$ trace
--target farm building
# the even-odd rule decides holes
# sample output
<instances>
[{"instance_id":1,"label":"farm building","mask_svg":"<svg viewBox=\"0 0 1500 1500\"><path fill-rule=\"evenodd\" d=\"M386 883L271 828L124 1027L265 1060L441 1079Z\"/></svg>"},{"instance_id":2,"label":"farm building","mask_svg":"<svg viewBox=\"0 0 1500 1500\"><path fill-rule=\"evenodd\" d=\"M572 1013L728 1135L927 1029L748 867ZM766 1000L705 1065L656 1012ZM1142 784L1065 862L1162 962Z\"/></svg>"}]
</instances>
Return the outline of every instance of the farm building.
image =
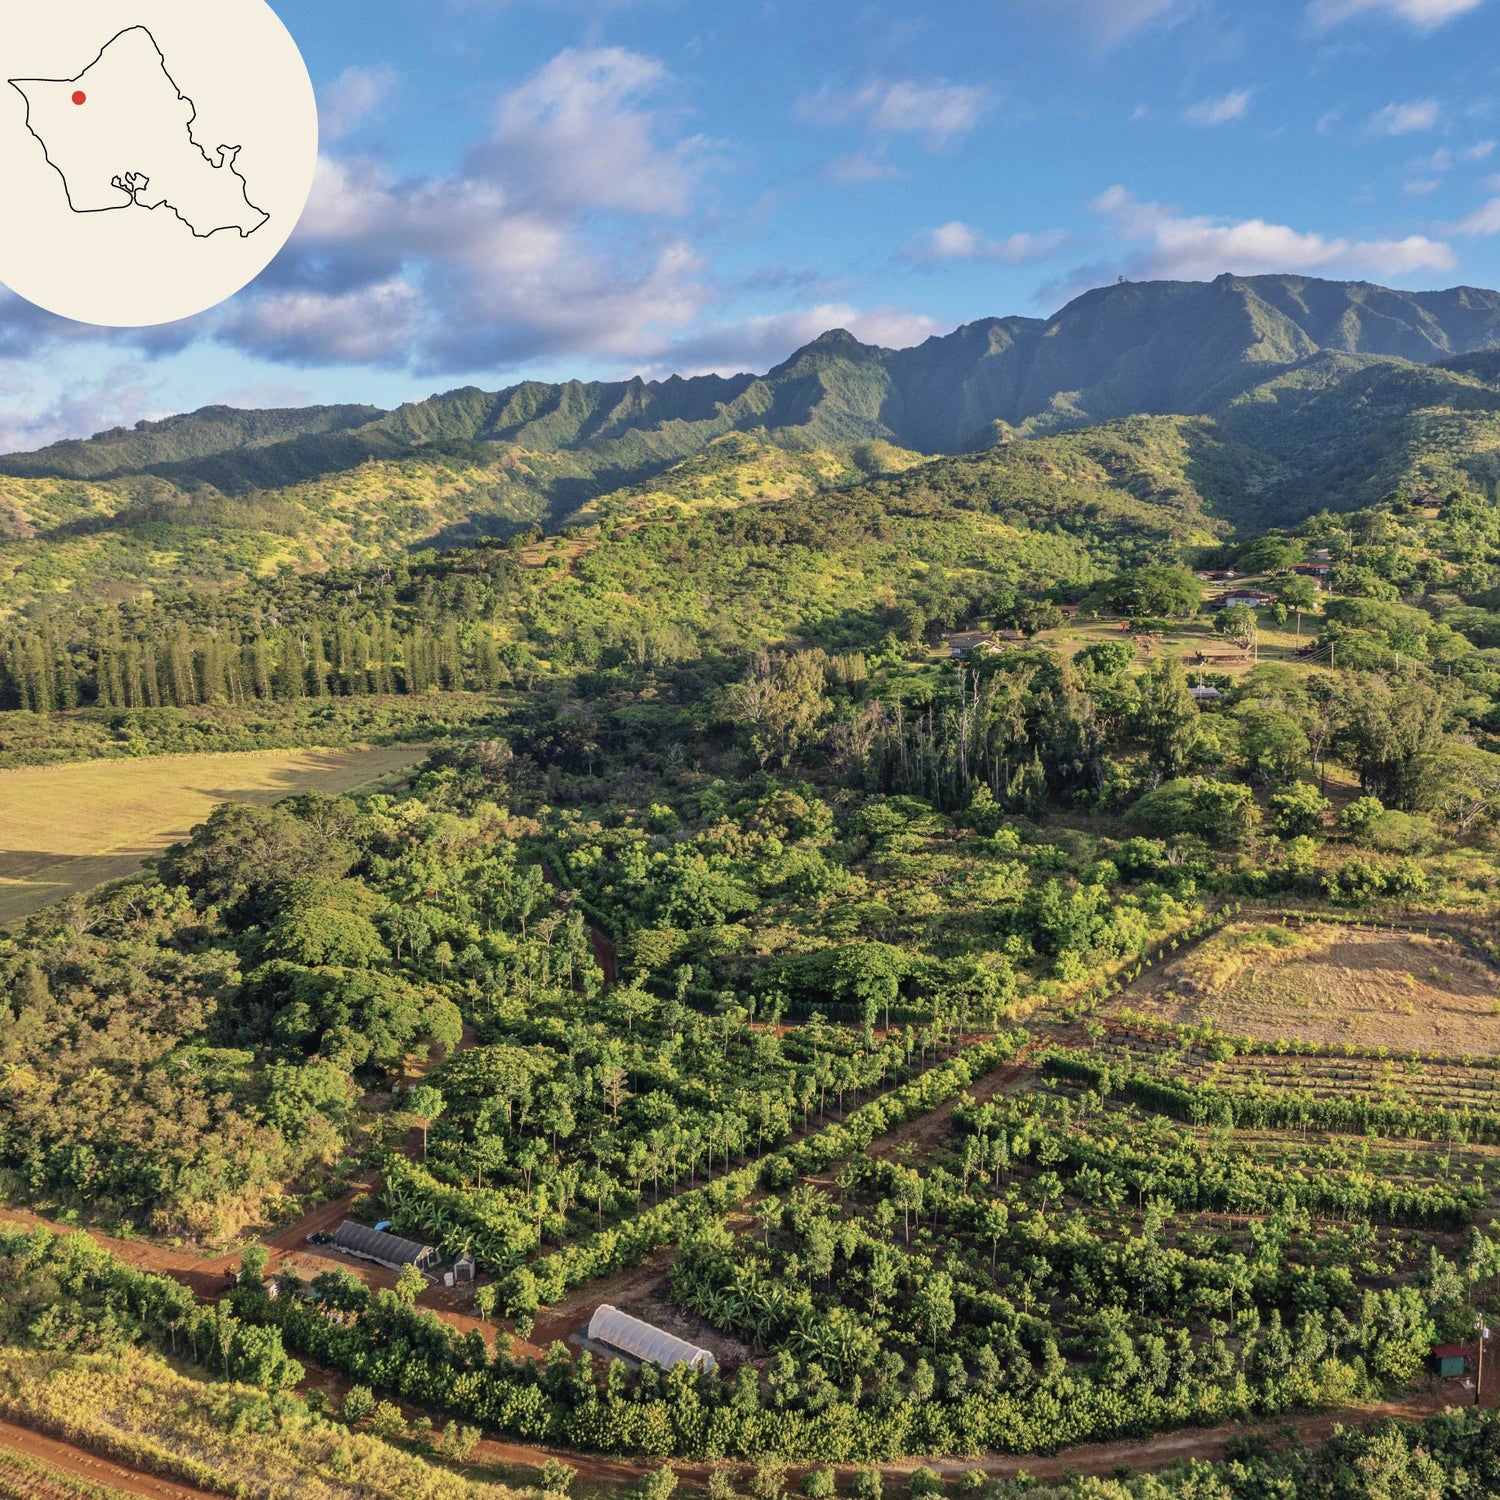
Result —
<instances>
[{"instance_id":1,"label":"farm building","mask_svg":"<svg viewBox=\"0 0 1500 1500\"><path fill-rule=\"evenodd\" d=\"M1277 601L1274 595L1260 590L1244 588L1229 591L1209 600L1208 605L1210 609L1222 609L1242 605L1256 608L1271 605Z\"/></svg>"},{"instance_id":2,"label":"farm building","mask_svg":"<svg viewBox=\"0 0 1500 1500\"><path fill-rule=\"evenodd\" d=\"M346 1253L397 1270L409 1264L425 1271L435 1266L439 1258L438 1251L431 1247L345 1220L333 1235L333 1245Z\"/></svg>"},{"instance_id":3,"label":"farm building","mask_svg":"<svg viewBox=\"0 0 1500 1500\"><path fill-rule=\"evenodd\" d=\"M1222 691L1216 687L1208 685L1201 685L1190 688L1190 692L1194 699L1201 702L1221 702L1224 696Z\"/></svg>"},{"instance_id":4,"label":"farm building","mask_svg":"<svg viewBox=\"0 0 1500 1500\"><path fill-rule=\"evenodd\" d=\"M643 1363L650 1363L669 1371L681 1363L705 1372L716 1368L716 1359L709 1350L693 1345L667 1332L621 1311L612 1305L603 1303L594 1313L587 1327L587 1338Z\"/></svg>"},{"instance_id":5,"label":"farm building","mask_svg":"<svg viewBox=\"0 0 1500 1500\"><path fill-rule=\"evenodd\" d=\"M1433 1345L1432 1355L1437 1364L1440 1377L1447 1378L1463 1377L1467 1370L1467 1352L1464 1346L1456 1344Z\"/></svg>"}]
</instances>

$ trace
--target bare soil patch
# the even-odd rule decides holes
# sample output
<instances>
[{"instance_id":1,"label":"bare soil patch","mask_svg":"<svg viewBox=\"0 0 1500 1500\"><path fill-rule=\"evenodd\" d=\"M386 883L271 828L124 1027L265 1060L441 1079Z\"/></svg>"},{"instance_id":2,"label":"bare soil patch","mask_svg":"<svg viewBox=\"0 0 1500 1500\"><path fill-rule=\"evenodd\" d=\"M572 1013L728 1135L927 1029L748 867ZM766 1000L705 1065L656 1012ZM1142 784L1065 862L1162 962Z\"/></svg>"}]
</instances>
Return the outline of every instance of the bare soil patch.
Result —
<instances>
[{"instance_id":1,"label":"bare soil patch","mask_svg":"<svg viewBox=\"0 0 1500 1500\"><path fill-rule=\"evenodd\" d=\"M1448 933L1365 929L1331 924L1299 927L1255 922L1233 923L1204 944L1145 976L1123 994L1121 1004L1151 1019L1189 1025L1209 1022L1225 1033L1271 1040L1284 1037L1319 1043L1486 1055L1500 1053L1500 971L1472 956Z\"/></svg>"}]
</instances>

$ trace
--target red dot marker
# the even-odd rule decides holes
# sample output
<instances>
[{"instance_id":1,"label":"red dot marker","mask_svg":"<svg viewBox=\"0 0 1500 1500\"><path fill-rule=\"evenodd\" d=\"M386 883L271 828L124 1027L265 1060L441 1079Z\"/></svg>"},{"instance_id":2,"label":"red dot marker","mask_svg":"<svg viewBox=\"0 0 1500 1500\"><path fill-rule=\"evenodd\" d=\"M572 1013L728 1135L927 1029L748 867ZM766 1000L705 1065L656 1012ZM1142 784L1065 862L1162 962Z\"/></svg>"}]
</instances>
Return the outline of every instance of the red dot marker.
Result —
<instances>
[{"instance_id":1,"label":"red dot marker","mask_svg":"<svg viewBox=\"0 0 1500 1500\"><path fill-rule=\"evenodd\" d=\"M80 90L72 93L72 101L75 105L80 106L84 105L87 100L87 96L84 91Z\"/></svg>"}]
</instances>

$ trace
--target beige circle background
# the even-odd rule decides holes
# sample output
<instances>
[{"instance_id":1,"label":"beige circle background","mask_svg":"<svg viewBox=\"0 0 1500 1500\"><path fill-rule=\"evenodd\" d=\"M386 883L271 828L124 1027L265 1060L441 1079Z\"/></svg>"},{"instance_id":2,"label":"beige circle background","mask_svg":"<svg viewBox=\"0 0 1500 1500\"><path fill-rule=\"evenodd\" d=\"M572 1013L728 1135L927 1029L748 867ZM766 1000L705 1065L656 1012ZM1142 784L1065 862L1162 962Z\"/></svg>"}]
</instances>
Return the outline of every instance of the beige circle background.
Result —
<instances>
[{"instance_id":1,"label":"beige circle background","mask_svg":"<svg viewBox=\"0 0 1500 1500\"><path fill-rule=\"evenodd\" d=\"M0 283L49 311L77 321L112 327L138 327L171 322L205 311L238 292L264 270L290 237L306 205L316 167L318 144L317 104L305 63L289 32L265 0L0 0ZM170 77L198 109L192 137L212 154L220 144L241 146L235 166L246 180L249 198L271 218L248 238L231 231L199 239L169 212L129 207L102 213L73 213L61 178L26 125L26 100L3 80L15 78L72 78L84 70L116 34L132 26L148 27L165 57Z\"/></svg>"}]
</instances>

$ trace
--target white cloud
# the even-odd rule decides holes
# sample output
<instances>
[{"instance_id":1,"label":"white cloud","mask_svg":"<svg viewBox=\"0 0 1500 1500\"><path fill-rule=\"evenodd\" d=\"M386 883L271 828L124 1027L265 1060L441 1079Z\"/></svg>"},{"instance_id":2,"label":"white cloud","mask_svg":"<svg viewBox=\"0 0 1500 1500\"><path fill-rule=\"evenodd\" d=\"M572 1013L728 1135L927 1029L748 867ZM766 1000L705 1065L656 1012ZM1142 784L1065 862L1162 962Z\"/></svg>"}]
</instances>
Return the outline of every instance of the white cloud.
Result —
<instances>
[{"instance_id":1,"label":"white cloud","mask_svg":"<svg viewBox=\"0 0 1500 1500\"><path fill-rule=\"evenodd\" d=\"M1441 107L1436 100L1424 100L1400 104L1392 103L1379 110L1370 120L1369 127L1375 133L1394 137L1433 129L1440 119Z\"/></svg>"},{"instance_id":2,"label":"white cloud","mask_svg":"<svg viewBox=\"0 0 1500 1500\"><path fill-rule=\"evenodd\" d=\"M320 106L320 127L325 140L344 139L367 120L388 98L396 83L396 71L386 66L369 68L352 66L345 70L323 94Z\"/></svg>"},{"instance_id":3,"label":"white cloud","mask_svg":"<svg viewBox=\"0 0 1500 1500\"><path fill-rule=\"evenodd\" d=\"M1252 90L1238 89L1218 98L1207 99L1194 104L1183 111L1183 117L1190 123L1202 126L1215 126L1245 117L1252 99Z\"/></svg>"},{"instance_id":4,"label":"white cloud","mask_svg":"<svg viewBox=\"0 0 1500 1500\"><path fill-rule=\"evenodd\" d=\"M1454 231L1460 235L1476 237L1486 237L1500 234L1500 197L1492 199L1474 211L1454 226ZM1491 186L1500 189L1500 178L1492 181Z\"/></svg>"},{"instance_id":5,"label":"white cloud","mask_svg":"<svg viewBox=\"0 0 1500 1500\"><path fill-rule=\"evenodd\" d=\"M891 180L902 175L899 169L879 152L855 152L843 156L830 163L825 174L831 182L842 184L863 184Z\"/></svg>"},{"instance_id":6,"label":"white cloud","mask_svg":"<svg viewBox=\"0 0 1500 1500\"><path fill-rule=\"evenodd\" d=\"M1415 178L1406 182L1403 187L1403 191L1406 195L1417 197L1430 195L1441 187L1441 178Z\"/></svg>"},{"instance_id":7,"label":"white cloud","mask_svg":"<svg viewBox=\"0 0 1500 1500\"><path fill-rule=\"evenodd\" d=\"M155 416L167 414L156 410L161 397L147 366L139 362L121 363L95 379L66 384L42 410L17 408L10 403L26 400L31 394L35 372L25 361L0 361L0 453L31 451L68 437L92 434L142 419L142 412Z\"/></svg>"},{"instance_id":8,"label":"white cloud","mask_svg":"<svg viewBox=\"0 0 1500 1500\"><path fill-rule=\"evenodd\" d=\"M1467 162L1479 162L1487 160L1493 153L1497 143L1493 140L1483 140L1463 150L1462 155Z\"/></svg>"},{"instance_id":9,"label":"white cloud","mask_svg":"<svg viewBox=\"0 0 1500 1500\"><path fill-rule=\"evenodd\" d=\"M472 154L470 170L480 175L500 177L526 198L557 206L614 209L633 213L679 215L687 212L710 152L710 143L698 136L663 144L669 120L643 103L669 81L660 61L620 48L564 51L499 103L492 137Z\"/></svg>"},{"instance_id":10,"label":"white cloud","mask_svg":"<svg viewBox=\"0 0 1500 1500\"><path fill-rule=\"evenodd\" d=\"M1016 266L1029 264L1048 258L1066 242L1066 236L1061 230L1038 233L1017 233L1003 239L989 239L962 221L953 221L916 237L907 244L904 252L907 259L916 264L929 264L952 261L985 261Z\"/></svg>"},{"instance_id":11,"label":"white cloud","mask_svg":"<svg viewBox=\"0 0 1500 1500\"><path fill-rule=\"evenodd\" d=\"M930 148L937 149L952 139L972 131L992 103L988 91L978 86L950 84L945 81L923 83L908 79L873 81L851 91L826 88L802 102L801 111L808 118L835 124L858 122L877 134L910 134L924 136Z\"/></svg>"},{"instance_id":12,"label":"white cloud","mask_svg":"<svg viewBox=\"0 0 1500 1500\"><path fill-rule=\"evenodd\" d=\"M1478 8L1485 0L1312 0L1308 13L1314 24L1326 28L1364 14L1377 14L1403 21L1423 31L1431 30Z\"/></svg>"},{"instance_id":13,"label":"white cloud","mask_svg":"<svg viewBox=\"0 0 1500 1500\"><path fill-rule=\"evenodd\" d=\"M1022 10L1054 24L1066 36L1078 38L1096 50L1109 50L1152 25L1174 21L1194 9L1194 0L1017 0Z\"/></svg>"},{"instance_id":14,"label":"white cloud","mask_svg":"<svg viewBox=\"0 0 1500 1500\"><path fill-rule=\"evenodd\" d=\"M729 374L769 369L829 330L842 327L864 343L885 347L909 347L943 330L939 324L926 316L889 306L863 310L845 303L825 303L791 312L708 325L702 331L674 342L663 360L654 362L644 373Z\"/></svg>"},{"instance_id":15,"label":"white cloud","mask_svg":"<svg viewBox=\"0 0 1500 1500\"><path fill-rule=\"evenodd\" d=\"M1367 241L1325 236L1259 220L1224 221L1205 216L1185 216L1164 205L1136 200L1122 186L1115 186L1094 202L1093 209L1111 219L1121 240L1139 245L1127 262L1128 273L1135 279L1209 279L1225 272L1244 275L1283 272L1399 277L1423 270L1449 271L1457 264L1451 246L1422 236Z\"/></svg>"},{"instance_id":16,"label":"white cloud","mask_svg":"<svg viewBox=\"0 0 1500 1500\"><path fill-rule=\"evenodd\" d=\"M709 299L698 255L674 222L690 212L709 154L700 137L673 135L673 118L651 107L653 96L670 82L658 61L609 47L562 53L497 104L491 131L454 175L400 179L373 162L324 158L306 215L287 252L253 291L232 303L213 324L219 337L251 353L293 363L366 363L431 371L503 367L533 358L570 354L635 360L667 347L672 337L699 316Z\"/></svg>"}]
</instances>

